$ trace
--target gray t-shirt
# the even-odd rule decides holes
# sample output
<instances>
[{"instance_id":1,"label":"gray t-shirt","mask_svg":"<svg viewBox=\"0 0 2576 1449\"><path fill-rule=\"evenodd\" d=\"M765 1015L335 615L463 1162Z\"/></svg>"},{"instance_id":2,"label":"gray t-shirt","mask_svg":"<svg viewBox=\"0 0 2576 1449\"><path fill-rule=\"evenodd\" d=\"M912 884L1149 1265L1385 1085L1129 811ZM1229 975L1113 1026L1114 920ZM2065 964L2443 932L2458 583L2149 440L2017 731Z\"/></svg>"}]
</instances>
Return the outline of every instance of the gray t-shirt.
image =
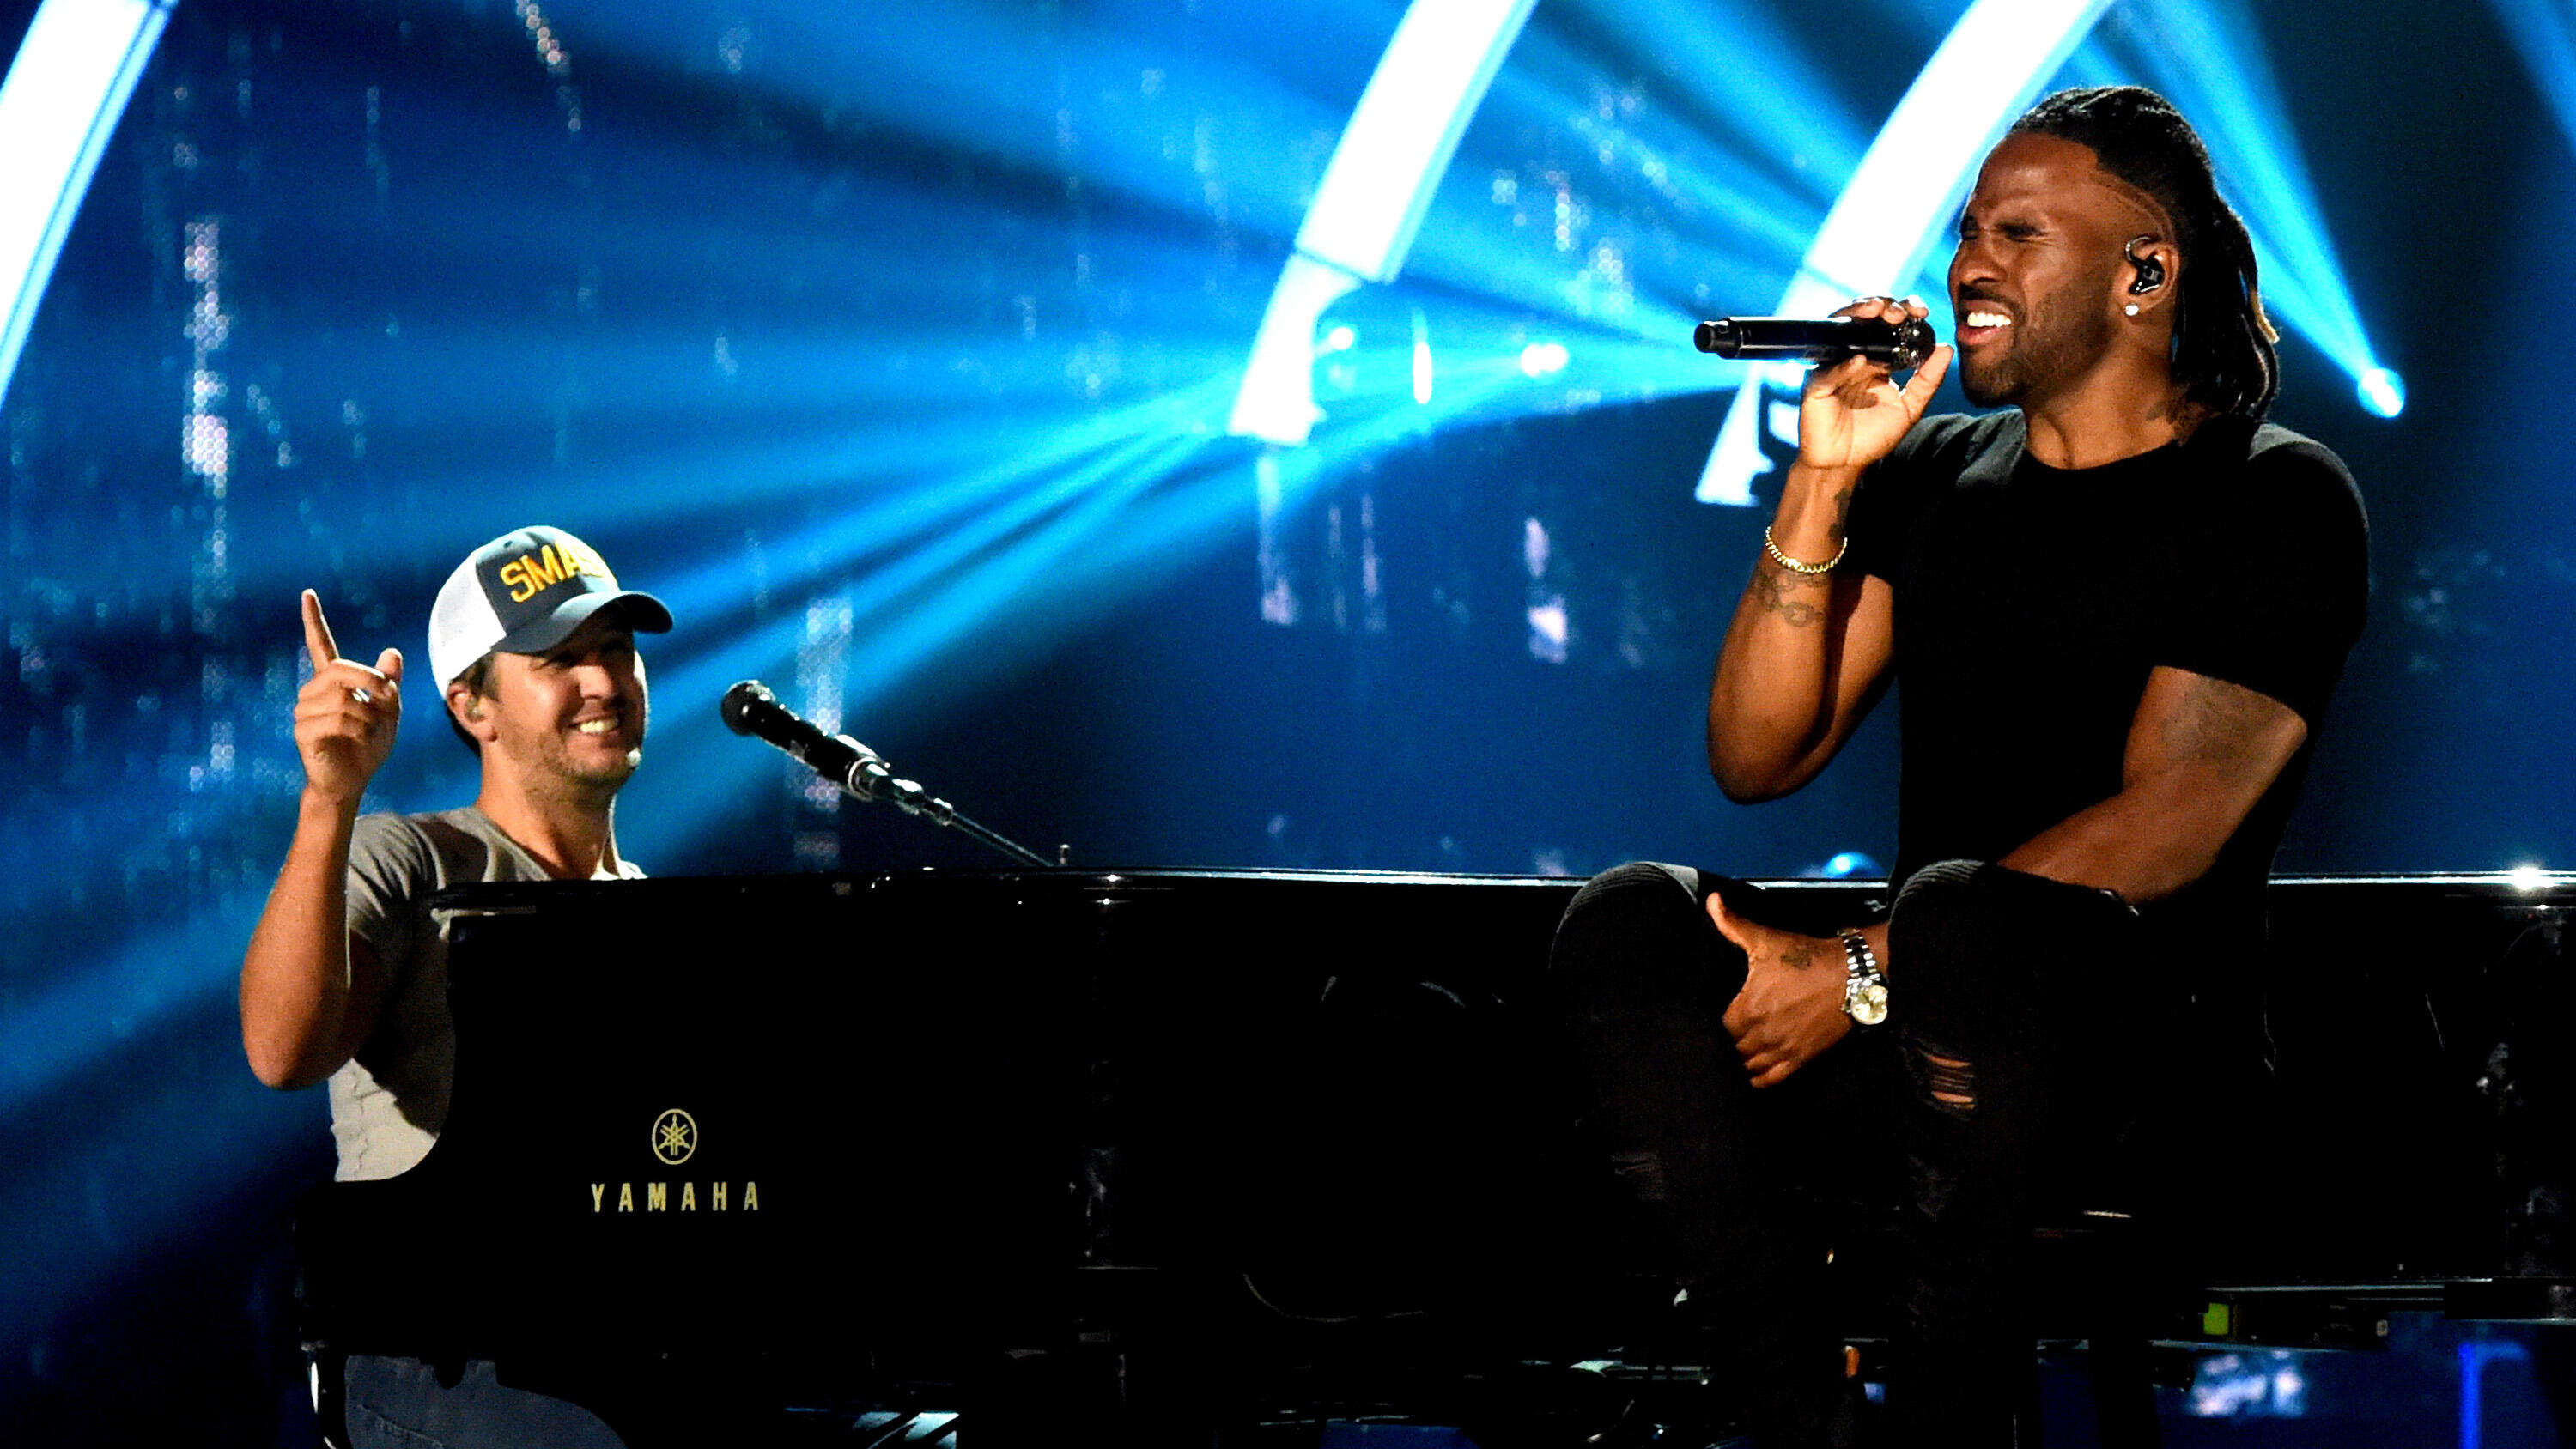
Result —
<instances>
[{"instance_id":1,"label":"gray t-shirt","mask_svg":"<svg viewBox=\"0 0 2576 1449\"><path fill-rule=\"evenodd\" d=\"M349 858L347 917L349 929L370 943L388 978L376 1026L353 1058L330 1077L328 1085L340 1180L381 1180L409 1170L429 1151L448 1114L455 1054L454 1028L447 1003L446 927L428 909L429 898L449 886L481 882L545 881L549 872L475 806L423 815L373 814L356 821ZM640 878L644 872L619 858L612 838L597 879Z\"/></svg>"}]
</instances>

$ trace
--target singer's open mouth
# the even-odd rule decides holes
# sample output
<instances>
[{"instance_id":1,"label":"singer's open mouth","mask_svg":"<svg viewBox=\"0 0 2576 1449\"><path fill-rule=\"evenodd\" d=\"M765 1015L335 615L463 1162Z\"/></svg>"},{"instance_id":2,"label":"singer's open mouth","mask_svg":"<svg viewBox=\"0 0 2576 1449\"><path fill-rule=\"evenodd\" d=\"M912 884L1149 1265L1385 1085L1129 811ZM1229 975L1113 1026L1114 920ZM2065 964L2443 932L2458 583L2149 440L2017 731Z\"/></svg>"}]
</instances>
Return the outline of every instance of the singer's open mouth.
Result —
<instances>
[{"instance_id":1,"label":"singer's open mouth","mask_svg":"<svg viewBox=\"0 0 2576 1449\"><path fill-rule=\"evenodd\" d=\"M2011 315L2004 310L1987 305L1972 305L1960 311L1956 342L1963 347L1993 339L2005 333L2012 324Z\"/></svg>"}]
</instances>

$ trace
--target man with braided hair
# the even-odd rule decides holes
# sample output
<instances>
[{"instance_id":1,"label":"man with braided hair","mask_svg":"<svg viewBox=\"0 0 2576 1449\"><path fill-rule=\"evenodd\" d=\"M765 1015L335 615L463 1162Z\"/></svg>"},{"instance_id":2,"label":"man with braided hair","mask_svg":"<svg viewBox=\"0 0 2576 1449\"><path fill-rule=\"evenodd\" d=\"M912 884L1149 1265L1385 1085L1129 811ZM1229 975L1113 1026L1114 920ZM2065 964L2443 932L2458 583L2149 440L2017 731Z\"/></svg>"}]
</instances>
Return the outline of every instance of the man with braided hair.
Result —
<instances>
[{"instance_id":1,"label":"man with braided hair","mask_svg":"<svg viewBox=\"0 0 2576 1449\"><path fill-rule=\"evenodd\" d=\"M2366 523L2349 473L2323 446L2265 422L2278 369L2244 226L2218 195L2199 138L2160 96L2120 86L2060 93L2023 116L1986 160L1962 215L1949 277L1964 391L1986 416L1922 417L1955 352L1938 347L1906 384L1862 357L1815 370L1803 391L1799 453L1721 651L1708 707L1708 762L1728 796L1747 803L1793 793L1823 769L1891 682L1902 686L1899 846L1893 914L1876 920L1807 920L1737 883L1680 867L1626 865L1592 882L1567 912L1555 958L1614 1164L1666 1231L1717 1377L1739 1387L1764 1449L1843 1441L1851 1427L1811 1281L1831 1244L1818 1199L1875 1191L1904 1207L1905 1316L1891 1403L1910 1446L2036 1443L2026 1257L2034 1222L2135 1182L2192 1102L2261 1059L2257 968L2266 874L2367 599ZM1926 315L1920 302L1867 298L1843 314L1903 321Z\"/></svg>"}]
</instances>

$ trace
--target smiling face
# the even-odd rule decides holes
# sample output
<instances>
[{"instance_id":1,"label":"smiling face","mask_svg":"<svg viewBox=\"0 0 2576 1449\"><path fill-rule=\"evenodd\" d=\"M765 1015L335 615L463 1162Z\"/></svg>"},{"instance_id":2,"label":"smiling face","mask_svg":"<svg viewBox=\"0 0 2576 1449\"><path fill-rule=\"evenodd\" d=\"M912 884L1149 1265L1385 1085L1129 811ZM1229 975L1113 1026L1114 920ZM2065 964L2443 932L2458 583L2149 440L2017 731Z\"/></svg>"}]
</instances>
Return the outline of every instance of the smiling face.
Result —
<instances>
[{"instance_id":1,"label":"smiling face","mask_svg":"<svg viewBox=\"0 0 2576 1449\"><path fill-rule=\"evenodd\" d=\"M1991 152L1963 212L1949 276L1963 391L1978 406L2042 404L2077 387L2112 353L2121 322L2120 304L2131 269L2121 253L2124 242L2139 235L2170 236L2172 231L2144 196L2099 169L2091 148L2059 138L2017 133Z\"/></svg>"},{"instance_id":2,"label":"smiling face","mask_svg":"<svg viewBox=\"0 0 2576 1449\"><path fill-rule=\"evenodd\" d=\"M583 804L603 806L637 769L649 711L644 670L630 631L595 616L555 648L539 654L495 653L485 696L471 700L466 726L482 740L488 764L496 754L528 791Z\"/></svg>"}]
</instances>

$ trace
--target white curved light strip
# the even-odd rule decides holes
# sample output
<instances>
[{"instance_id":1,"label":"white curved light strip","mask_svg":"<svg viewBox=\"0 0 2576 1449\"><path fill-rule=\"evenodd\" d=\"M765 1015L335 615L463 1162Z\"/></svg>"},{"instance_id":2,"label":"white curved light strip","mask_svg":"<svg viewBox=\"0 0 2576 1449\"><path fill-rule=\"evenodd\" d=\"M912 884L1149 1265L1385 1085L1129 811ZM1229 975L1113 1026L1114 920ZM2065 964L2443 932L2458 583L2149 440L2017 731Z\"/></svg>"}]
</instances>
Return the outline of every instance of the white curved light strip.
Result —
<instances>
[{"instance_id":1,"label":"white curved light strip","mask_svg":"<svg viewBox=\"0 0 2576 1449\"><path fill-rule=\"evenodd\" d=\"M4 397L59 253L103 151L163 31L171 6L147 0L46 0L34 18L0 89L0 277L13 285L8 311L0 321L0 399Z\"/></svg>"},{"instance_id":2,"label":"white curved light strip","mask_svg":"<svg viewBox=\"0 0 2576 1449\"><path fill-rule=\"evenodd\" d=\"M1857 296L1891 292L1914 274L1971 185L1974 167L2005 126L2022 112L2109 7L2113 0L1976 0L1947 36L1888 119L1823 224L1775 310L1779 315L1821 315ZM1756 434L1771 368L1750 369L1728 412L1695 494L1701 502L1750 506L1753 479L1773 467ZM1795 412L1783 404L1784 416L1770 420L1775 437L1795 441ZM1802 374L1792 365L1783 380Z\"/></svg>"},{"instance_id":3,"label":"white curved light strip","mask_svg":"<svg viewBox=\"0 0 2576 1449\"><path fill-rule=\"evenodd\" d=\"M1313 332L1324 308L1363 283L1394 279L1460 139L1536 0L1412 0L1337 145L1260 326L1228 423L1228 432L1295 447L1306 442L1317 414L1312 392Z\"/></svg>"}]
</instances>

